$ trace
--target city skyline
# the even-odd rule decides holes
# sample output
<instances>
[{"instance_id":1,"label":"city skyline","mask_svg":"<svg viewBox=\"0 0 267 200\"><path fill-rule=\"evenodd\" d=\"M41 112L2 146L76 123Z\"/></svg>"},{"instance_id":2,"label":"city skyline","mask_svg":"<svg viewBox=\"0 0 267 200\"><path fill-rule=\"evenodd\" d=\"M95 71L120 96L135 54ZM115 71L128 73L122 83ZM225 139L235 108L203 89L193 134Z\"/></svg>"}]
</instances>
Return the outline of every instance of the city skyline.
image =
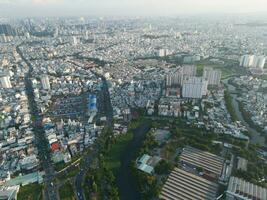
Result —
<instances>
[{"instance_id":1,"label":"city skyline","mask_svg":"<svg viewBox=\"0 0 267 200\"><path fill-rule=\"evenodd\" d=\"M0 0L0 199L17 200L145 200L267 200L267 0L90 0Z\"/></svg>"},{"instance_id":2,"label":"city skyline","mask_svg":"<svg viewBox=\"0 0 267 200\"><path fill-rule=\"evenodd\" d=\"M258 13L263 13L267 11L267 2L264 0L257 0L253 1L249 0L238 0L234 1L226 0L207 0L203 1L195 0L166 0L163 2L159 0L138 0L134 1L126 0L90 0L89 2L84 0L78 0L74 2L70 0L0 0L0 16L22 17L49 16L82 16L80 15L89 16L93 15L110 16L108 15L117 16L159 16L178 15L213 14Z\"/></svg>"}]
</instances>

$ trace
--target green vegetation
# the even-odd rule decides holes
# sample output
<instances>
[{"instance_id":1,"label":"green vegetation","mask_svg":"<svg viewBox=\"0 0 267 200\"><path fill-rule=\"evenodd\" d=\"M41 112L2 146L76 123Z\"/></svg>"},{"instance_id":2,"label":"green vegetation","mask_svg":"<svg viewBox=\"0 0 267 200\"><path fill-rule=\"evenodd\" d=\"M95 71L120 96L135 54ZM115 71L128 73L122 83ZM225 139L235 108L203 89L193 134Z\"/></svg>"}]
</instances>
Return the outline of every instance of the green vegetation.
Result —
<instances>
[{"instance_id":1,"label":"green vegetation","mask_svg":"<svg viewBox=\"0 0 267 200\"><path fill-rule=\"evenodd\" d=\"M147 174L139 170L135 167L135 162L133 162L132 166L132 170L133 174L136 178L138 189L143 200L144 199L152 199L159 195L160 189L163 183L163 181L158 181L157 177L156 176ZM145 136L144 140L140 149L137 155L138 158L144 154L150 154L151 149L152 149L158 146L158 145L155 141L153 136L152 131L149 131ZM165 170L165 166L162 166L158 167L159 171L161 172Z\"/></svg>"},{"instance_id":2,"label":"green vegetation","mask_svg":"<svg viewBox=\"0 0 267 200\"><path fill-rule=\"evenodd\" d=\"M237 156L240 156L248 160L249 162L248 161L247 171L245 172L238 170L234 171L234 176L236 176L253 183L259 185L263 187L267 187L267 181L261 181L261 179L265 177L267 173L267 166L262 159L259 158L257 154L257 146L251 145L250 144L248 148L236 148L234 149Z\"/></svg>"},{"instance_id":3,"label":"green vegetation","mask_svg":"<svg viewBox=\"0 0 267 200\"><path fill-rule=\"evenodd\" d=\"M210 61L210 59L205 59L207 60L203 60L196 63L197 67L197 74L201 76L203 72L203 70L205 66L214 68L215 69L220 69L222 72L222 79L225 79L235 75L241 75L246 73L245 70L245 69L240 68L238 62L233 60L221 59L220 60L224 62L222 63L215 63Z\"/></svg>"},{"instance_id":4,"label":"green vegetation","mask_svg":"<svg viewBox=\"0 0 267 200\"><path fill-rule=\"evenodd\" d=\"M39 184L28 184L30 185L22 186L21 186L19 190L18 197L17 195L18 200L41 200L42 198L42 190L43 186Z\"/></svg>"},{"instance_id":5,"label":"green vegetation","mask_svg":"<svg viewBox=\"0 0 267 200\"><path fill-rule=\"evenodd\" d=\"M155 173L161 175L165 174L169 174L173 168L173 167L170 163L163 159L163 160L160 161L155 168Z\"/></svg>"},{"instance_id":6,"label":"green vegetation","mask_svg":"<svg viewBox=\"0 0 267 200\"><path fill-rule=\"evenodd\" d=\"M70 182L68 181L64 183L59 189L59 195L61 200L75 200L75 195L72 187Z\"/></svg>"},{"instance_id":7,"label":"green vegetation","mask_svg":"<svg viewBox=\"0 0 267 200\"><path fill-rule=\"evenodd\" d=\"M112 172L107 165L107 164L104 160L103 156L100 156L99 158L95 160L95 165L90 167L86 175L85 180L83 184L83 187L85 191L86 199L110 199L119 200L118 190L116 186L115 177Z\"/></svg>"},{"instance_id":8,"label":"green vegetation","mask_svg":"<svg viewBox=\"0 0 267 200\"><path fill-rule=\"evenodd\" d=\"M202 76L203 75L204 67L206 67L202 64L198 64L197 67L197 74L198 76Z\"/></svg>"},{"instance_id":9,"label":"green vegetation","mask_svg":"<svg viewBox=\"0 0 267 200\"><path fill-rule=\"evenodd\" d=\"M99 148L100 153L99 157L94 160L94 164L90 166L90 167L86 174L85 180L83 186L85 193L87 199L106 199L119 200L118 188L116 187L115 176L114 176L118 171L121 164L120 161L120 156L124 149L128 143L132 138L132 133L127 133L127 134L116 137L112 134L111 130L108 129L103 132L99 138L97 143Z\"/></svg>"},{"instance_id":10,"label":"green vegetation","mask_svg":"<svg viewBox=\"0 0 267 200\"><path fill-rule=\"evenodd\" d=\"M130 131L137 128L140 124L141 120L141 119L137 120L133 120L129 123L128 128Z\"/></svg>"},{"instance_id":11,"label":"green vegetation","mask_svg":"<svg viewBox=\"0 0 267 200\"><path fill-rule=\"evenodd\" d=\"M70 165L76 161L80 158L82 157L80 156L82 155L78 154L72 157L70 162L66 163L62 162L64 161L55 164L55 166L54 166L56 171L59 171Z\"/></svg>"},{"instance_id":12,"label":"green vegetation","mask_svg":"<svg viewBox=\"0 0 267 200\"><path fill-rule=\"evenodd\" d=\"M180 156L179 152L187 145L206 151L213 153L217 155L221 155L222 149L222 145L219 143L214 143L214 141L226 142L234 145L242 149L247 149L247 142L244 140L240 140L232 137L228 135L218 134L196 127L193 125L189 125L182 119L167 118L163 118L159 120L154 120L151 124L153 128L158 128L169 127L170 133L171 131L171 136L167 142L159 146L154 140L153 135L151 131L147 134L139 151L137 157L141 156L145 153L151 155L153 155L155 151L160 152L160 156L163 160L158 163L155 168L155 174L150 175L142 172L135 167L135 163L133 160L132 169L133 173L137 180L139 192L140 192L142 199L153 199L157 197L160 191L160 189L166 180L168 175L174 166L179 166L178 160ZM201 168L196 169L200 172L204 170Z\"/></svg>"},{"instance_id":13,"label":"green vegetation","mask_svg":"<svg viewBox=\"0 0 267 200\"><path fill-rule=\"evenodd\" d=\"M69 168L67 173L62 173L56 178L60 181L62 181L67 179L70 178L74 177L75 175L79 173L80 169L79 166L72 166L70 169Z\"/></svg>"},{"instance_id":14,"label":"green vegetation","mask_svg":"<svg viewBox=\"0 0 267 200\"><path fill-rule=\"evenodd\" d=\"M232 121L238 121L238 118L235 112L232 102L233 100L228 90L225 90L224 94L225 104L226 102L226 107L231 117Z\"/></svg>"},{"instance_id":15,"label":"green vegetation","mask_svg":"<svg viewBox=\"0 0 267 200\"><path fill-rule=\"evenodd\" d=\"M261 133L263 130L262 128L258 126L252 121L252 117L251 113L246 110L245 109L244 103L240 102L239 103L239 109L241 112L244 119L249 125L249 126L254 128L255 129L259 132Z\"/></svg>"},{"instance_id":16,"label":"green vegetation","mask_svg":"<svg viewBox=\"0 0 267 200\"><path fill-rule=\"evenodd\" d=\"M156 176L149 175L143 172L136 169L134 169L133 172L137 180L138 188L140 192L142 199L153 199L159 195L162 184L158 184L158 181Z\"/></svg>"},{"instance_id":17,"label":"green vegetation","mask_svg":"<svg viewBox=\"0 0 267 200\"><path fill-rule=\"evenodd\" d=\"M149 154L151 150L152 149L156 147L157 147L158 144L157 144L151 131L147 133L144 140L141 148L138 154L138 156L140 156L144 154Z\"/></svg>"},{"instance_id":18,"label":"green vegetation","mask_svg":"<svg viewBox=\"0 0 267 200\"><path fill-rule=\"evenodd\" d=\"M114 144L112 145L110 150L105 157L105 161L108 167L113 173L116 177L116 175L121 165L120 158L121 155L124 150L129 142L132 140L133 136L134 135L130 132L127 133L127 134L116 137L115 140Z\"/></svg>"}]
</instances>

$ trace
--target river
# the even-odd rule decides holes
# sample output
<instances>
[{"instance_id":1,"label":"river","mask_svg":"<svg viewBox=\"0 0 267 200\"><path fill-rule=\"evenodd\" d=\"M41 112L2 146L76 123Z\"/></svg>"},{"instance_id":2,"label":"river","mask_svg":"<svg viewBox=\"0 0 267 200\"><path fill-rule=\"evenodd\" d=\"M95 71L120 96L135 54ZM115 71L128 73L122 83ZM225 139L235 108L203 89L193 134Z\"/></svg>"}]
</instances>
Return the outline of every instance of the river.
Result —
<instances>
[{"instance_id":1,"label":"river","mask_svg":"<svg viewBox=\"0 0 267 200\"><path fill-rule=\"evenodd\" d=\"M248 124L245 120L240 110L239 109L239 103L237 99L237 92L236 87L230 84L229 82L230 78L223 80L223 82L227 87L229 91L231 96L232 96L232 104L234 108L236 114L238 118L246 128L251 134L250 133L251 137L250 140L252 144L257 144L262 146L266 146L265 142L265 138L262 136L260 135L262 134Z\"/></svg>"},{"instance_id":2,"label":"river","mask_svg":"<svg viewBox=\"0 0 267 200\"><path fill-rule=\"evenodd\" d=\"M141 146L146 134L149 130L150 128L148 124L142 123L138 128L133 131L134 136L127 146L121 157L121 166L116 180L119 191L120 200L140 200L141 198L137 188L137 185L135 177L133 177L131 170L131 163L134 158L135 154Z\"/></svg>"}]
</instances>

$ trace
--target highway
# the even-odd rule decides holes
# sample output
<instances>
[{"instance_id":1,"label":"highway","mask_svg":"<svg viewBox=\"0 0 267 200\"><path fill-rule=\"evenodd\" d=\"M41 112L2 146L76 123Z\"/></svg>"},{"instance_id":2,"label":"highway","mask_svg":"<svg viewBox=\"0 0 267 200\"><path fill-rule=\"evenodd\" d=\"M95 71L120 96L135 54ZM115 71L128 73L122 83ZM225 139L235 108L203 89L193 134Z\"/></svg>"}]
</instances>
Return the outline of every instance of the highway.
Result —
<instances>
[{"instance_id":1,"label":"highway","mask_svg":"<svg viewBox=\"0 0 267 200\"><path fill-rule=\"evenodd\" d=\"M45 132L42 125L42 116L40 115L40 111L34 97L34 92L31 79L32 75L33 68L30 62L25 58L23 54L19 48L21 46L17 46L16 49L17 52L25 63L28 65L29 69L28 73L26 74L24 79L28 100L31 116L32 121L32 125L35 137L35 144L38 150L38 156L42 167L45 173L44 182L45 185L44 190L45 197L43 197L47 200L58 200L59 196L55 184L53 183L54 179L55 172L52 163L51 158L51 154L48 141L45 135Z\"/></svg>"}]
</instances>

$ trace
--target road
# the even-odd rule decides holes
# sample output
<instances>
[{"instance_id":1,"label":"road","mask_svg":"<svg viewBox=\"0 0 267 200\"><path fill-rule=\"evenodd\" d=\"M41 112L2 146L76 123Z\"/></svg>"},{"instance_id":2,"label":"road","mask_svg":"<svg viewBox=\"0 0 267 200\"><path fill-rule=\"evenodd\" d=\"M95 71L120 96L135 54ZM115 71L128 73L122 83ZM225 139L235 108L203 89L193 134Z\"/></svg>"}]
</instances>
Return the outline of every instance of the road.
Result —
<instances>
[{"instance_id":1,"label":"road","mask_svg":"<svg viewBox=\"0 0 267 200\"><path fill-rule=\"evenodd\" d=\"M145 135L149 130L150 128L148 124L142 123L138 128L133 131L134 136L126 148L121 158L121 166L116 180L119 190L119 192L120 200L140 200L141 198L138 191L135 177L133 177L131 170L131 163L134 158L136 151L140 148L145 137Z\"/></svg>"},{"instance_id":2,"label":"road","mask_svg":"<svg viewBox=\"0 0 267 200\"><path fill-rule=\"evenodd\" d=\"M85 200L85 197L84 192L82 186L89 164L90 166L91 161L95 159L98 154L99 149L97 148L96 148L88 154L83 157L81 162L80 169L81 169L79 173L75 176L74 185L75 192L78 199L79 200ZM95 75L102 79L102 87L101 94L98 96L101 96L101 99L98 99L98 102L102 104L103 114L104 112L107 119L107 127L113 128L113 122L112 124L113 118L113 110L110 99L110 95L109 93L107 80L101 75L95 73Z\"/></svg>"},{"instance_id":3,"label":"road","mask_svg":"<svg viewBox=\"0 0 267 200\"><path fill-rule=\"evenodd\" d=\"M232 103L233 106L238 119L240 121L244 124L247 130L251 133L251 137L250 140L252 144L258 144L262 146L265 146L265 138L262 136L260 135L262 134L248 124L245 120L243 116L241 111L239 109L239 103L237 99L238 97L236 93L237 93L236 87L229 83L229 80L231 79L225 79L223 82L227 87L233 100Z\"/></svg>"},{"instance_id":4,"label":"road","mask_svg":"<svg viewBox=\"0 0 267 200\"><path fill-rule=\"evenodd\" d=\"M59 197L57 189L54 183L53 184L55 172L52 163L51 158L51 154L48 141L45 135L45 133L44 129L42 125L42 117L40 114L40 112L34 96L34 92L31 80L33 68L30 62L25 58L23 54L19 48L19 46L16 47L17 52L25 63L28 65L29 69L28 73L25 76L24 82L25 81L26 92L28 99L32 122L32 125L35 137L35 144L38 150L38 156L42 167L45 173L44 181L45 187L45 193L44 191L45 196L44 198L48 200L55 200L59 199Z\"/></svg>"}]
</instances>

